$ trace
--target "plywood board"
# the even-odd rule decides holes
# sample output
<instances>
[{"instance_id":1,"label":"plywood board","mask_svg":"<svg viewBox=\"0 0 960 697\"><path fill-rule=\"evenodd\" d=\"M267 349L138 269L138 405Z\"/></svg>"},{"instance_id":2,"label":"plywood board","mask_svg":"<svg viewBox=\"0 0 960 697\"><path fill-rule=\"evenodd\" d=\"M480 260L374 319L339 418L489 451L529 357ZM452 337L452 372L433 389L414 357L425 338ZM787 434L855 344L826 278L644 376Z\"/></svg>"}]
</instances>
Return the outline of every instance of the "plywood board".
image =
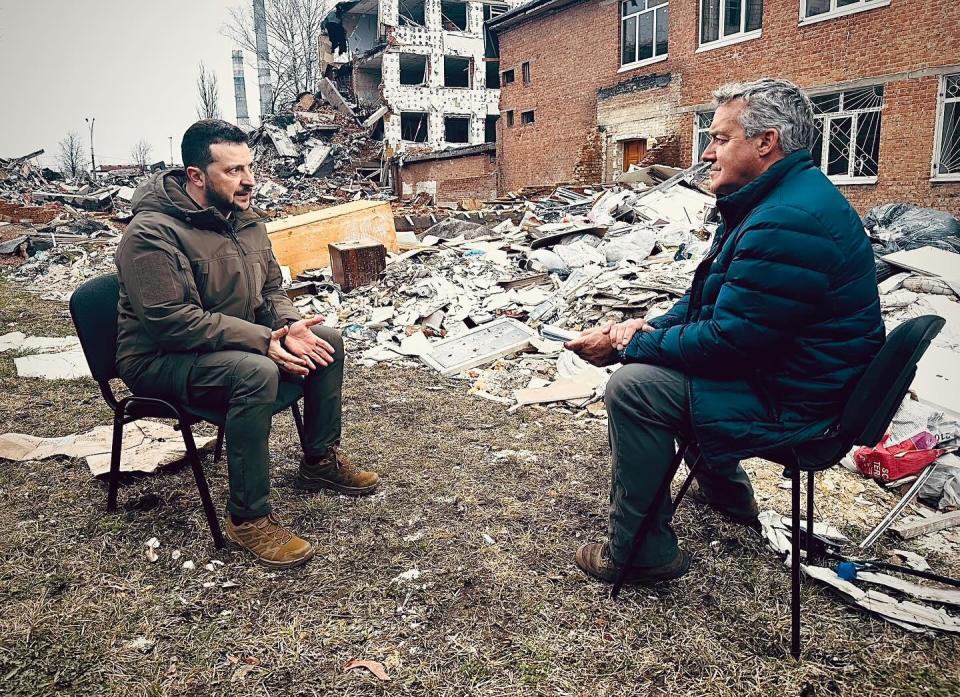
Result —
<instances>
[{"instance_id":1,"label":"plywood board","mask_svg":"<svg viewBox=\"0 0 960 697\"><path fill-rule=\"evenodd\" d=\"M925 246L914 250L900 251L883 256L883 260L893 265L933 276L955 280L960 279L960 254L929 246Z\"/></svg>"},{"instance_id":2,"label":"plywood board","mask_svg":"<svg viewBox=\"0 0 960 697\"><path fill-rule=\"evenodd\" d=\"M323 268L329 265L328 245L336 242L361 241L380 243L390 252L398 252L396 233L392 211L388 203L375 201L356 201L311 212L271 221L266 226L274 252L280 264L289 267L294 275L309 269Z\"/></svg>"},{"instance_id":3,"label":"plywood board","mask_svg":"<svg viewBox=\"0 0 960 697\"><path fill-rule=\"evenodd\" d=\"M435 344L431 354L423 356L424 361L445 376L453 375L464 370L489 362L507 354L520 350L530 345L530 339L535 335L534 331L525 325L511 318L503 318L480 326L464 334Z\"/></svg>"}]
</instances>

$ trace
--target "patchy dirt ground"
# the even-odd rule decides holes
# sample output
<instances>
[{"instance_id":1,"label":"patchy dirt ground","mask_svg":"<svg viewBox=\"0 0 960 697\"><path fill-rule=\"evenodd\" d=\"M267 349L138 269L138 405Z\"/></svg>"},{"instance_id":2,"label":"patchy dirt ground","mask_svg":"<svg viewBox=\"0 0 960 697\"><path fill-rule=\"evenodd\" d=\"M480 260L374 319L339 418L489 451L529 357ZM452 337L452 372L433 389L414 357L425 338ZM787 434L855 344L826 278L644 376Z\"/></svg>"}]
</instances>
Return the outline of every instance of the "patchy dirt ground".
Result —
<instances>
[{"instance_id":1,"label":"patchy dirt ground","mask_svg":"<svg viewBox=\"0 0 960 697\"><path fill-rule=\"evenodd\" d=\"M799 663L789 659L789 573L755 535L687 502L675 523L695 561L687 578L656 589L629 590L612 603L605 585L587 579L571 562L576 545L604 537L609 466L603 421L529 408L511 416L500 406L466 396L464 382L445 381L426 368L351 368L346 387L346 447L383 475L382 492L363 500L297 493L290 484L298 453L292 422L287 414L275 420L274 494L277 512L320 548L310 565L287 572L271 572L234 549L213 549L188 468L174 468L153 476L130 477L120 491L121 512L105 513L106 485L92 479L83 460L0 464L0 693L7 695L101 694L120 695L591 695L652 694L687 695L944 695L960 693L956 638L916 636L843 605L828 590L804 586L804 655ZM58 383L16 379L11 357L0 356L0 420L7 429L44 436L66 435L109 422L109 413L90 381ZM842 470L823 475L820 512L858 540L894 499ZM21 294L0 282L0 330L62 336L72 331L65 307ZM788 493L777 488L779 469L751 461L762 507L788 511ZM380 661L392 679L384 684L365 671L342 671L353 657ZM226 500L226 466L207 462L214 500ZM956 558L927 557L938 571L957 573ZM144 542L158 537L160 562L147 562ZM873 506L851 505L852 491L861 491ZM197 570L182 570L189 558Z\"/></svg>"}]
</instances>

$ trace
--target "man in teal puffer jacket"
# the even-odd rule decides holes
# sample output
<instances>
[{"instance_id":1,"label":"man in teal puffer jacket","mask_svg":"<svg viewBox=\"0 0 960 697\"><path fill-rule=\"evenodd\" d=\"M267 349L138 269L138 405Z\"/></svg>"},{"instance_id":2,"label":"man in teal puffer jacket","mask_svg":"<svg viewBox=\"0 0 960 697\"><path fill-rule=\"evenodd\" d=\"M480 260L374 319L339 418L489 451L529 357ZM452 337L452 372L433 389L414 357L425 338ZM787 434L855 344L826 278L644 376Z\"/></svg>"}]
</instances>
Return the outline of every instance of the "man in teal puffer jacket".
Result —
<instances>
[{"instance_id":1,"label":"man in teal puffer jacket","mask_svg":"<svg viewBox=\"0 0 960 697\"><path fill-rule=\"evenodd\" d=\"M646 584L682 576L689 569L689 556L679 548L671 525L672 507L669 499L649 512L654 492L670 466L677 434L695 438L705 465L698 475L698 498L741 523L756 524L757 507L749 479L739 464L740 458L777 446L790 446L831 431L855 382L882 345L884 338L872 250L857 213L814 163L808 150L815 137L812 104L799 88L784 80L763 79L752 83L726 85L715 92L716 110L703 160L711 162L710 187L717 194L722 223L686 294L668 313L649 322L633 320L585 332L566 346L596 365L626 364L612 375L606 390L613 469L608 544L585 544L577 551L576 564L590 575L607 580L615 578L630 549L633 534L646 514L655 515L655 522L626 580Z\"/></svg>"}]
</instances>

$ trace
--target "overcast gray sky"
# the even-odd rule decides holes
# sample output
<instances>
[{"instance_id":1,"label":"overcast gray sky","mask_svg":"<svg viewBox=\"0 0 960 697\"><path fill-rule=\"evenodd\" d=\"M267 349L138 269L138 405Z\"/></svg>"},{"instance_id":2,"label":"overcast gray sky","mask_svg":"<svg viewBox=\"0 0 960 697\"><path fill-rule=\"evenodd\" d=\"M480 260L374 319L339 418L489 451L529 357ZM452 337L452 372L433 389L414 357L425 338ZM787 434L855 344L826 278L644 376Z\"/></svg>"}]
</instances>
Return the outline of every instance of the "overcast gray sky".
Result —
<instances>
[{"instance_id":1,"label":"overcast gray sky","mask_svg":"<svg viewBox=\"0 0 960 697\"><path fill-rule=\"evenodd\" d=\"M52 166L60 140L71 129L81 135L89 158L89 133L84 117L95 117L94 142L97 164L130 163L130 148L143 137L153 146L152 160L169 160L169 139L172 135L175 161L180 162L179 144L184 130L196 119L198 65L201 61L218 76L222 116L233 122L235 117L231 54L234 44L220 33L229 19L228 8L253 3L241 0L0 0L0 157L15 157L43 147L47 152L41 163ZM255 56L245 53L247 102L254 124L259 115L256 73L249 67Z\"/></svg>"}]
</instances>

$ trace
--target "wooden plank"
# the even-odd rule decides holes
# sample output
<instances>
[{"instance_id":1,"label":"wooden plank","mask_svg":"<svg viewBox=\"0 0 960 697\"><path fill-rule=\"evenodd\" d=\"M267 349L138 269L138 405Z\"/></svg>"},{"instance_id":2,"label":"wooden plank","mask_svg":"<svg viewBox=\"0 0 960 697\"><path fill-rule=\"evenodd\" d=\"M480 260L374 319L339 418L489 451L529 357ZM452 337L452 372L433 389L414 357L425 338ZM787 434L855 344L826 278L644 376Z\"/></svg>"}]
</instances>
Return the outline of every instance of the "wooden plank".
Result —
<instances>
[{"instance_id":1,"label":"wooden plank","mask_svg":"<svg viewBox=\"0 0 960 697\"><path fill-rule=\"evenodd\" d=\"M955 280L960 279L960 254L929 246L925 246L913 250L899 251L882 257L883 261L887 262L893 265L929 275Z\"/></svg>"},{"instance_id":2,"label":"wooden plank","mask_svg":"<svg viewBox=\"0 0 960 697\"><path fill-rule=\"evenodd\" d=\"M960 525L960 510L941 514L920 520L909 522L904 522L892 527L893 532L903 539L910 539L925 534L938 531Z\"/></svg>"},{"instance_id":3,"label":"wooden plank","mask_svg":"<svg viewBox=\"0 0 960 697\"><path fill-rule=\"evenodd\" d=\"M266 225L274 252L280 264L289 267L294 276L306 270L329 266L329 244L341 242L365 242L380 243L388 250L395 253L398 249L392 211L388 203L375 201L356 201L273 221Z\"/></svg>"}]
</instances>

